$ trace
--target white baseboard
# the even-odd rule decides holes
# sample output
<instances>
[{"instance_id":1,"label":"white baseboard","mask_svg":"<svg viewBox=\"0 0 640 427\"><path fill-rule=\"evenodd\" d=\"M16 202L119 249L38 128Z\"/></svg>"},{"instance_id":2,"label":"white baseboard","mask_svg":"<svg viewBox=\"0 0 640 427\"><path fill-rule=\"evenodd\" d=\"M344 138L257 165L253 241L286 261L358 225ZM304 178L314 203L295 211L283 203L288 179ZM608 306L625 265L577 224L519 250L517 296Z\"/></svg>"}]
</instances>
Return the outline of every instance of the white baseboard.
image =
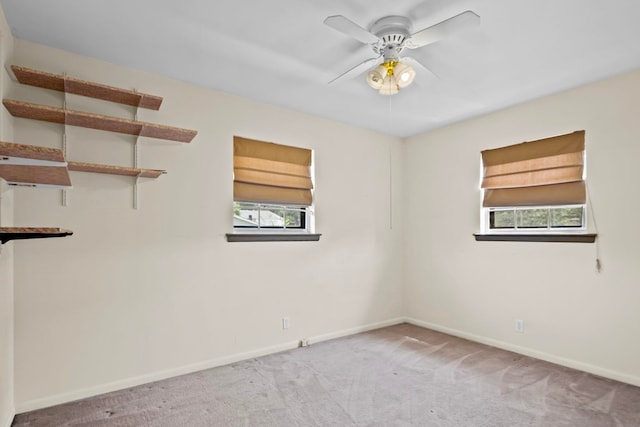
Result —
<instances>
[{"instance_id":1,"label":"white baseboard","mask_svg":"<svg viewBox=\"0 0 640 427\"><path fill-rule=\"evenodd\" d=\"M298 341L294 342L288 342L277 345L261 348L253 351L215 358L192 364L166 370L154 372L147 374L86 388L18 403L16 408L18 413L22 413L90 397L169 378L203 370L269 354L275 353L291 349L297 347Z\"/></svg>"},{"instance_id":2,"label":"white baseboard","mask_svg":"<svg viewBox=\"0 0 640 427\"><path fill-rule=\"evenodd\" d=\"M236 362L292 349L298 347L298 340L271 346L265 347L247 352L225 356L179 367L138 376L96 386L18 403L16 409L18 414L52 406L135 386L186 374L225 365ZM316 336L306 337L311 344L354 334L406 322L404 318L396 318L388 320Z\"/></svg>"},{"instance_id":3,"label":"white baseboard","mask_svg":"<svg viewBox=\"0 0 640 427\"><path fill-rule=\"evenodd\" d=\"M310 344L329 340L355 334L372 330L404 323L407 321L403 316L398 318L392 319L363 326L351 328L340 331L335 332L311 337L309 339Z\"/></svg>"},{"instance_id":4,"label":"white baseboard","mask_svg":"<svg viewBox=\"0 0 640 427\"><path fill-rule=\"evenodd\" d=\"M11 427L12 424L15 417L16 411L15 413L15 408L11 408L10 412L9 412L7 420L2 424L0 425L3 427Z\"/></svg>"},{"instance_id":5,"label":"white baseboard","mask_svg":"<svg viewBox=\"0 0 640 427\"><path fill-rule=\"evenodd\" d=\"M403 320L411 324L455 336L517 353L578 370L629 384L636 386L640 386L640 377L634 376L574 360L528 348L506 342L450 328L436 324L408 317Z\"/></svg>"}]
</instances>

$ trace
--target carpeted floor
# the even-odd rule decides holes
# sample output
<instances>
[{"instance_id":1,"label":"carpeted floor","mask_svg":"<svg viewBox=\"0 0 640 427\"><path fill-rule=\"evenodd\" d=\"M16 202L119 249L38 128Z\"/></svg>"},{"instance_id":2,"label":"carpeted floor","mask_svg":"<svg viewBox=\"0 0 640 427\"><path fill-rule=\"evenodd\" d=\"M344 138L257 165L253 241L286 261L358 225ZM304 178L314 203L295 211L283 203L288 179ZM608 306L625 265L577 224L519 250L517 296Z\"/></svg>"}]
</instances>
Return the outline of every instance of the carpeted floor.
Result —
<instances>
[{"instance_id":1,"label":"carpeted floor","mask_svg":"<svg viewBox=\"0 0 640 427\"><path fill-rule=\"evenodd\" d=\"M410 325L402 324L331 341L140 386L17 416L12 426L226 426L341 426L519 427L524 426L553 427L640 427L640 388L621 383Z\"/></svg>"}]
</instances>

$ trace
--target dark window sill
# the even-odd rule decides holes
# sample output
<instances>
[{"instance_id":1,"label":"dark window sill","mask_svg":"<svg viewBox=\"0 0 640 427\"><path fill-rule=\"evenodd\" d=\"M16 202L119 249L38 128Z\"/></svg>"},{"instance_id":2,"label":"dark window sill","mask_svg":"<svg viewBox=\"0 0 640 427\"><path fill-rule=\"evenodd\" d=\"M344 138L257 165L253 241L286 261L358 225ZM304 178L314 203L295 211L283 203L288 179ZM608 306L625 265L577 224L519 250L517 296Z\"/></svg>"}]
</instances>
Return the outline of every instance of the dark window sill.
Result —
<instances>
[{"instance_id":1,"label":"dark window sill","mask_svg":"<svg viewBox=\"0 0 640 427\"><path fill-rule=\"evenodd\" d=\"M505 234L474 234L476 241L509 241L532 242L561 242L584 243L594 243L598 234Z\"/></svg>"},{"instance_id":2,"label":"dark window sill","mask_svg":"<svg viewBox=\"0 0 640 427\"><path fill-rule=\"evenodd\" d=\"M285 233L227 233L226 236L228 242L254 242L277 241L319 241L321 234Z\"/></svg>"}]
</instances>

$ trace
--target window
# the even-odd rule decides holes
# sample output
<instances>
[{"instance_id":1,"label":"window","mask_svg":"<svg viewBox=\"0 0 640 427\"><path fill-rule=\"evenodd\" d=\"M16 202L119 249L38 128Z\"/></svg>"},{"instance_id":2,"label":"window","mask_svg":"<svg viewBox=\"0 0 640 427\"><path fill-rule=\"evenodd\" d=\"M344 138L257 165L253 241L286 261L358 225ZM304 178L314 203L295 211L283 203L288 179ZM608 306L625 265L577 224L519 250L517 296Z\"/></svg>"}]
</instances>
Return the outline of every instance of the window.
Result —
<instances>
[{"instance_id":1,"label":"window","mask_svg":"<svg viewBox=\"0 0 640 427\"><path fill-rule=\"evenodd\" d=\"M586 187L584 177L585 154L584 149L584 131L578 131L573 133L531 142L527 142L482 152L483 172L481 187L483 191L482 216L483 233L525 233L542 234L586 232L585 208L586 204Z\"/></svg>"},{"instance_id":2,"label":"window","mask_svg":"<svg viewBox=\"0 0 640 427\"><path fill-rule=\"evenodd\" d=\"M489 208L488 211L486 229L491 232L504 231L573 231L577 230L581 231L585 229L584 218L584 205L577 205L575 206L566 206L558 207L554 206L527 208L514 207L510 208Z\"/></svg>"},{"instance_id":3,"label":"window","mask_svg":"<svg viewBox=\"0 0 640 427\"><path fill-rule=\"evenodd\" d=\"M311 234L313 228L311 207L313 202L312 161L312 150L253 140L234 136L234 195L233 218L234 234L262 234L263 237L251 240L317 240L319 239L282 238L282 234ZM270 233L276 233L280 237L272 239L263 238ZM231 241L229 233L226 238Z\"/></svg>"},{"instance_id":4,"label":"window","mask_svg":"<svg viewBox=\"0 0 640 427\"><path fill-rule=\"evenodd\" d=\"M234 202L234 228L248 230L279 230L306 231L307 208L288 205L282 205L240 202Z\"/></svg>"}]
</instances>

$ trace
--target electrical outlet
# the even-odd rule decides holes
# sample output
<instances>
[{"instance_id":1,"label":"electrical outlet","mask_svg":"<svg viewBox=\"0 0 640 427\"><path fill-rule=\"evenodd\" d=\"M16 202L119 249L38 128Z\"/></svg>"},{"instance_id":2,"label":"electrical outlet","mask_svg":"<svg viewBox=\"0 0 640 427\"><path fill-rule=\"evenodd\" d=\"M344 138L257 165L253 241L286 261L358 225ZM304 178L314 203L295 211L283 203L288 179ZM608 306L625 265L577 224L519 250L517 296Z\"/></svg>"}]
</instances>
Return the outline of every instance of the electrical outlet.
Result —
<instances>
[{"instance_id":1,"label":"electrical outlet","mask_svg":"<svg viewBox=\"0 0 640 427\"><path fill-rule=\"evenodd\" d=\"M520 333L524 333L524 321L521 319L515 319L515 332Z\"/></svg>"},{"instance_id":2,"label":"electrical outlet","mask_svg":"<svg viewBox=\"0 0 640 427\"><path fill-rule=\"evenodd\" d=\"M290 326L290 321L289 317L283 317L282 320L282 329L284 330L288 330Z\"/></svg>"}]
</instances>

